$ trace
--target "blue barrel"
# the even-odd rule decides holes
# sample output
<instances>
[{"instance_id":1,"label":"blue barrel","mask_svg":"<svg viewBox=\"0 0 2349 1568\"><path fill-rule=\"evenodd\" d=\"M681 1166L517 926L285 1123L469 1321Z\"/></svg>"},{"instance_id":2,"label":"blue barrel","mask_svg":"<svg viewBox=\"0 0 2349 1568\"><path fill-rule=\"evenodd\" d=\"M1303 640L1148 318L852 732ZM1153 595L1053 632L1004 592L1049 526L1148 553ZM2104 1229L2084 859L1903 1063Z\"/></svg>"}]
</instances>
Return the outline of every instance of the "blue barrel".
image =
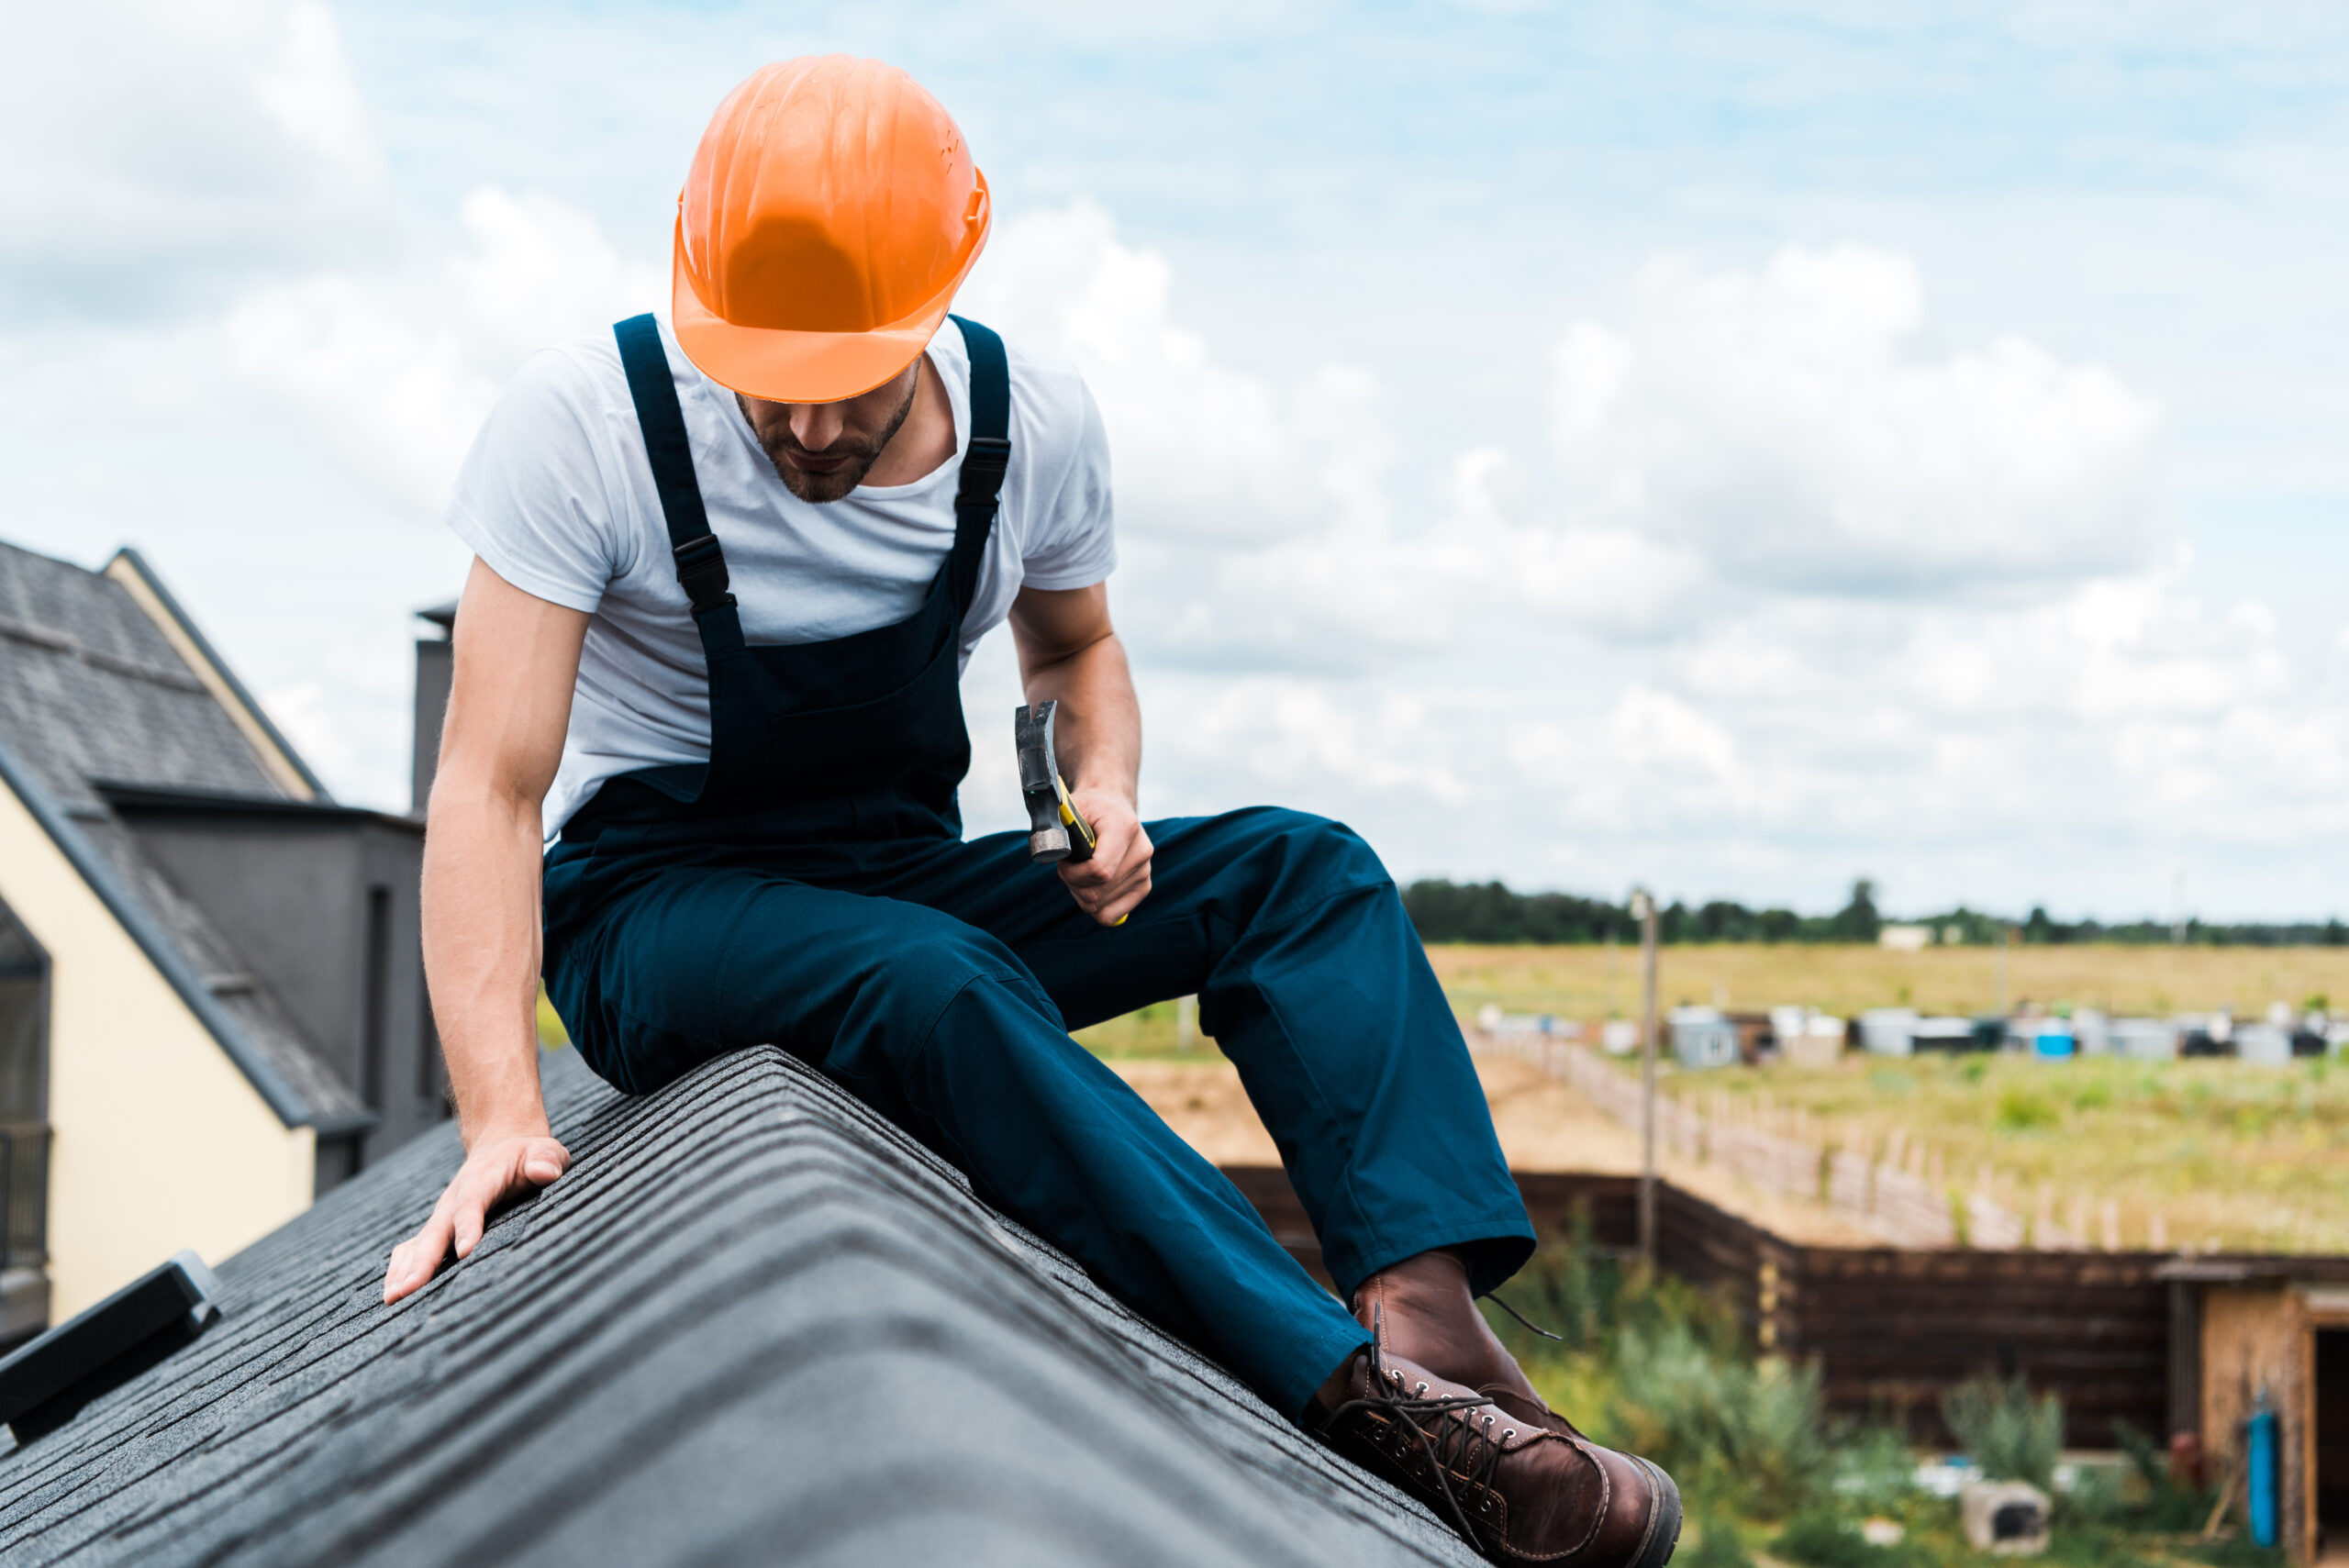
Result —
<instances>
[{"instance_id":1,"label":"blue barrel","mask_svg":"<svg viewBox=\"0 0 2349 1568\"><path fill-rule=\"evenodd\" d=\"M2247 1478L2249 1525L2254 1542L2261 1548L2272 1549L2277 1545L2279 1518L2278 1470L2278 1420L2274 1411L2262 1408L2251 1417L2247 1424Z\"/></svg>"}]
</instances>

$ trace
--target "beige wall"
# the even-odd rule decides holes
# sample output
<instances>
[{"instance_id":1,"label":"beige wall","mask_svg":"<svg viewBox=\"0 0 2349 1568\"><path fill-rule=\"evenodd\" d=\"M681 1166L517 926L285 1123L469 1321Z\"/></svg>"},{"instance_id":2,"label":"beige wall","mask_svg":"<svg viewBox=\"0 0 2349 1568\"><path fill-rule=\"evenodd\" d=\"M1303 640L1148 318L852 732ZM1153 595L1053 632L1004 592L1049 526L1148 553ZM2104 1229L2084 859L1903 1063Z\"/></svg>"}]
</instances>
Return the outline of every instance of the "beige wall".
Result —
<instances>
[{"instance_id":1,"label":"beige wall","mask_svg":"<svg viewBox=\"0 0 2349 1568\"><path fill-rule=\"evenodd\" d=\"M311 1129L286 1128L10 789L0 783L0 896L50 956L49 1121L53 1129L48 1211L53 1321L62 1320L185 1247L216 1262L305 1209L313 1195L315 1145Z\"/></svg>"}]
</instances>

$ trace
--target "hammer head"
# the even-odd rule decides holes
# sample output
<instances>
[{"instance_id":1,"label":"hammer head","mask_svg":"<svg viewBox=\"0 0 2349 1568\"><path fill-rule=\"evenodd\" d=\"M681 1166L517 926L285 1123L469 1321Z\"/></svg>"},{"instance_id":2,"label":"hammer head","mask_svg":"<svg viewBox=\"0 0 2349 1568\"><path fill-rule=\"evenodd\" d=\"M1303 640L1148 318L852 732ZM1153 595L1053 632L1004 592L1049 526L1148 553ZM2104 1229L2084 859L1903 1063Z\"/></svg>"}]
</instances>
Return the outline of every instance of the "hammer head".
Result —
<instances>
[{"instance_id":1,"label":"hammer head","mask_svg":"<svg viewBox=\"0 0 2349 1568\"><path fill-rule=\"evenodd\" d=\"M1058 767L1052 731L1056 702L1050 700L1015 710L1015 734L1021 793L1030 818L1030 851L1032 862L1046 863L1089 858L1093 849L1092 835L1070 806Z\"/></svg>"}]
</instances>

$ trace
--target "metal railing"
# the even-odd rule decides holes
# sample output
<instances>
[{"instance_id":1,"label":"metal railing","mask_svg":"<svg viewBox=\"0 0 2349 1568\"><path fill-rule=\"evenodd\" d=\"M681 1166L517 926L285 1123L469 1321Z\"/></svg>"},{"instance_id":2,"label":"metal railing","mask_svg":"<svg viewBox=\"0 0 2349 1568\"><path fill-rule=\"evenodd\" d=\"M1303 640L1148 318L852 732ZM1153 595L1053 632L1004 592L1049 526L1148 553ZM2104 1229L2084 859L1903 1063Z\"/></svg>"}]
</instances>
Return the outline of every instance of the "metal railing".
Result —
<instances>
[{"instance_id":1,"label":"metal railing","mask_svg":"<svg viewBox=\"0 0 2349 1568\"><path fill-rule=\"evenodd\" d=\"M47 1194L50 1129L39 1123L0 1123L0 1270L42 1266L46 1260Z\"/></svg>"}]
</instances>

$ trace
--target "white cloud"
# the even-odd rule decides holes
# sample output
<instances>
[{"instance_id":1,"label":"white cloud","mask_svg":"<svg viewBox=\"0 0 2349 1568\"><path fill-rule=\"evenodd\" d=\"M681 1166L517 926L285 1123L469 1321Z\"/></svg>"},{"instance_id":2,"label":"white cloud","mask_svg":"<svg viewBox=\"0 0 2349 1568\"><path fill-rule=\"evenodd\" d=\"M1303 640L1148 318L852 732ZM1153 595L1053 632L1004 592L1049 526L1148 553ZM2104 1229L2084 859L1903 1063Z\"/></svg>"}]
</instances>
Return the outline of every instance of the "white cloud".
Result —
<instances>
[{"instance_id":1,"label":"white cloud","mask_svg":"<svg viewBox=\"0 0 2349 1568\"><path fill-rule=\"evenodd\" d=\"M1618 526L1563 528L1518 520L1497 493L1516 461L1500 447L1476 447L1453 459L1443 513L1409 526L1391 515L1389 471L1398 442L1382 417L1383 389L1362 369L1329 363L1279 386L1230 368L1174 318L1171 266L1159 255L1123 244L1099 207L1083 203L1005 222L963 304L968 311L1081 369L1101 408L1116 459L1128 634L1151 654L1191 667L1223 671L1275 668L1350 676L1460 645L1464 629L1522 620L1563 621L1615 635L1649 636L1668 625L1702 584L1704 569L1687 550Z\"/></svg>"},{"instance_id":2,"label":"white cloud","mask_svg":"<svg viewBox=\"0 0 2349 1568\"><path fill-rule=\"evenodd\" d=\"M1912 595L2055 591L2085 576L2146 569L2170 537L2154 473L2155 409L2106 369L2065 364L2018 336L1935 358L1922 350L1923 287L1914 261L1902 255L1849 246L1781 252L1760 275L1704 273L1684 260L1660 259L1636 276L1619 323L1576 322L1553 354L1553 432L1574 524L1609 524L1700 552L1722 579L1746 589Z\"/></svg>"},{"instance_id":3,"label":"white cloud","mask_svg":"<svg viewBox=\"0 0 2349 1568\"><path fill-rule=\"evenodd\" d=\"M329 10L317 0L228 0L201 6L114 0L93 5L11 6L0 112L0 295L23 317L150 318L235 287L250 276L357 253L384 236L384 172Z\"/></svg>"},{"instance_id":4,"label":"white cloud","mask_svg":"<svg viewBox=\"0 0 2349 1568\"><path fill-rule=\"evenodd\" d=\"M621 259L590 218L549 199L484 188L466 196L460 212L462 249L439 253L420 246L406 265L367 272L341 271L255 290L231 310L222 328L230 360L245 382L279 402L318 443L419 512L436 510L480 422L529 351L660 303L662 276L654 267Z\"/></svg>"},{"instance_id":5,"label":"white cloud","mask_svg":"<svg viewBox=\"0 0 2349 1568\"><path fill-rule=\"evenodd\" d=\"M1338 525L1370 528L1377 524L1386 442L1375 413L1375 388L1363 373L1334 366L1314 372L1294 394L1219 364L1202 338L1174 321L1172 268L1162 256L1121 243L1106 211L1083 201L1001 223L957 308L1018 336L1031 350L1064 359L1081 368L1104 414L1119 464L1120 525L1136 535L1252 544Z\"/></svg>"}]
</instances>

